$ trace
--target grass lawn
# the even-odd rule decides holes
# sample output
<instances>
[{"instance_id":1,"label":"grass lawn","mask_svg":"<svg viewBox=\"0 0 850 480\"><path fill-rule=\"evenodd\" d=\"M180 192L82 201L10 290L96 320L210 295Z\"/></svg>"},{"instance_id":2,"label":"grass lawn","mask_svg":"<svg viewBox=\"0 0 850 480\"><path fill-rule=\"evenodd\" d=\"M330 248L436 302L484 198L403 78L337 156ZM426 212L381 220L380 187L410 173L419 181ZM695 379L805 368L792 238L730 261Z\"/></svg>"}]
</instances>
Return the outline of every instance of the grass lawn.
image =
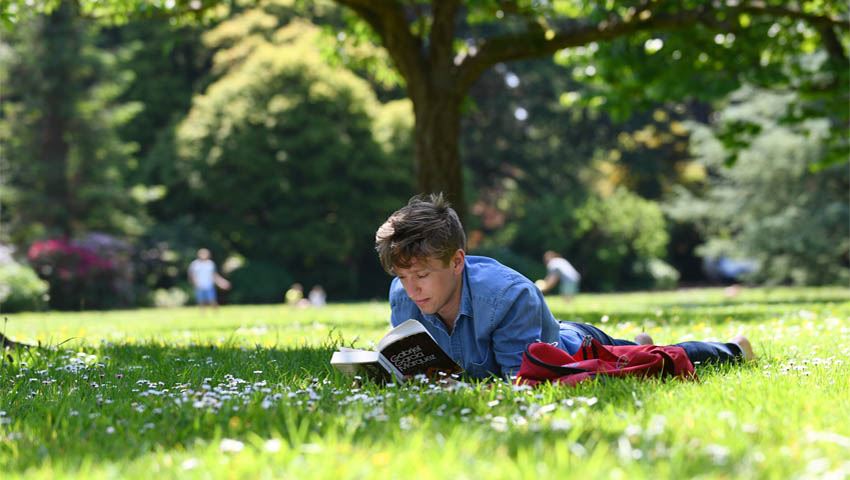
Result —
<instances>
[{"instance_id":1,"label":"grass lawn","mask_svg":"<svg viewBox=\"0 0 850 480\"><path fill-rule=\"evenodd\" d=\"M322 309L294 309L283 306L228 307L206 312L190 309L7 315L5 333L14 339L59 347L6 355L0 368L0 470L5 478L455 478L850 478L850 288L746 290L730 300L718 289L653 294L583 295L569 305L550 297L549 303L558 319L590 321L617 337L630 338L644 328L660 344L693 339L724 340L742 331L751 338L760 361L750 365L700 371L699 382L618 380L567 387L515 388L503 383L470 384L448 390L429 383L355 387L328 367L329 355L337 344L367 347L385 333L388 315L387 303L336 304Z\"/></svg>"}]
</instances>

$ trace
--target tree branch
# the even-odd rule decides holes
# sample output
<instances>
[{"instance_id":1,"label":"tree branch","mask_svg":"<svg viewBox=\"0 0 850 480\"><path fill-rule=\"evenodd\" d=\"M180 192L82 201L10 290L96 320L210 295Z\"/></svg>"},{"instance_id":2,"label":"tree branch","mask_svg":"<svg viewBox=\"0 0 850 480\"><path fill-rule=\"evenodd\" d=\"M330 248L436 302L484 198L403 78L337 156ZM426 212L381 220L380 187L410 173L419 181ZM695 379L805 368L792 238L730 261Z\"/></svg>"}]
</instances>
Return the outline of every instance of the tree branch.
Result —
<instances>
[{"instance_id":1,"label":"tree branch","mask_svg":"<svg viewBox=\"0 0 850 480\"><path fill-rule=\"evenodd\" d=\"M831 60L840 68L847 69L849 61L846 53L832 25L821 25L818 29L822 40Z\"/></svg>"},{"instance_id":2,"label":"tree branch","mask_svg":"<svg viewBox=\"0 0 850 480\"><path fill-rule=\"evenodd\" d=\"M834 46L829 41L834 38L833 26L849 27L850 21L829 16L820 16L785 7L765 5L761 2L752 2L745 5L720 6L708 4L692 9L676 12L654 12L646 7L625 18L616 18L596 23L579 22L554 34L533 29L520 34L504 35L485 40L479 47L478 54L467 58L459 67L459 85L465 92L485 70L498 63L553 54L560 49L585 45L591 42L609 40L648 30L674 30L688 28L696 24L717 25L716 13L737 14L743 13L800 19L811 23L821 32L828 49L833 50ZM825 33L832 32L833 38Z\"/></svg>"},{"instance_id":3,"label":"tree branch","mask_svg":"<svg viewBox=\"0 0 850 480\"><path fill-rule=\"evenodd\" d=\"M349 7L361 18L380 36L382 45L387 49L397 69L406 82L409 95L413 101L424 92L420 80L427 78L427 69L422 52L422 41L410 32L409 26L402 7L398 2L387 0L379 2L367 0L336 0L339 4Z\"/></svg>"},{"instance_id":4,"label":"tree branch","mask_svg":"<svg viewBox=\"0 0 850 480\"><path fill-rule=\"evenodd\" d=\"M850 27L850 20L826 15L821 15L808 13L792 8L781 6L768 5L761 1L752 1L745 4L736 5L731 2L726 8L721 7L716 10L720 11L724 11L736 13L748 13L758 15L767 15L775 17L780 17L793 18L803 20L814 25L822 25L839 26L845 28Z\"/></svg>"}]
</instances>

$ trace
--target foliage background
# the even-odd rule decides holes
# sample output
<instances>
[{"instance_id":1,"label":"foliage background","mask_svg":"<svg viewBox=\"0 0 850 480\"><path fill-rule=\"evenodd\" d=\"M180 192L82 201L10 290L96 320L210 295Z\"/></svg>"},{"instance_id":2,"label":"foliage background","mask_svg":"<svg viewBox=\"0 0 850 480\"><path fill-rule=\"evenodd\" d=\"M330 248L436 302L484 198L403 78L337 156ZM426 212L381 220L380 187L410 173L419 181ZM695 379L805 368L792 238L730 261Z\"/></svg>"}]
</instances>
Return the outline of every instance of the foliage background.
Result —
<instances>
[{"instance_id":1,"label":"foliage background","mask_svg":"<svg viewBox=\"0 0 850 480\"><path fill-rule=\"evenodd\" d=\"M221 297L227 303L278 303L291 282L325 285L331 300L383 298L389 281L373 256L372 237L376 227L415 192L414 114L405 84L371 29L335 2L272 1L210 5L185 16L170 12L166 22L131 13L92 20L91 4L61 0L51 13L8 16L13 6L4 4L8 33L0 41L0 80L2 84L0 242L13 247L22 270L34 268L24 255L36 241L83 243L96 236L127 248L119 254L96 250L101 260L121 263L121 274L101 276L92 291L123 292L102 303L52 282L47 297L20 276L29 304L65 308L149 305L177 290L189 290L184 270L199 246L207 246L235 288ZM739 14L725 23L680 31L646 32L558 51L554 56L498 64L482 73L463 100L460 153L464 167L469 251L493 256L534 279L544 275L541 253L549 248L562 253L582 271L584 291L660 288L705 284L702 261L722 256L756 261L762 268L746 282L812 285L846 283L850 269L850 213L847 208L847 70L822 31L794 19ZM593 21L602 11L585 4L568 11L524 9L499 13L488 2L472 4L457 34L466 39L520 31L529 16L583 15ZM811 6L811 13L846 14L846 8L830 2ZM453 45L459 55L469 55L474 42ZM847 50L847 32L837 28L838 43ZM613 11L626 11L627 4L613 3ZM22 308L6 301L4 311Z\"/></svg>"}]
</instances>

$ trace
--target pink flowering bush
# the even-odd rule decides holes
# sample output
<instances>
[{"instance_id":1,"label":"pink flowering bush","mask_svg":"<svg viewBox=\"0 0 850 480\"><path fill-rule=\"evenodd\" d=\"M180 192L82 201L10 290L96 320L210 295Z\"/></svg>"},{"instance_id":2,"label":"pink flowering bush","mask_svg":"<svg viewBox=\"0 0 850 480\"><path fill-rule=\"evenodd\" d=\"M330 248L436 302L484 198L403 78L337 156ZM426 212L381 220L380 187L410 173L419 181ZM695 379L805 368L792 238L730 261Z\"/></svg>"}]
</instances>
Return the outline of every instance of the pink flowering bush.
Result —
<instances>
[{"instance_id":1,"label":"pink flowering bush","mask_svg":"<svg viewBox=\"0 0 850 480\"><path fill-rule=\"evenodd\" d=\"M114 262L93 249L65 239L50 239L33 243L27 253L29 262L39 276L49 283L49 304L51 308L67 310L86 309L100 309L121 306L125 302L119 288L121 277L119 270Z\"/></svg>"}]
</instances>

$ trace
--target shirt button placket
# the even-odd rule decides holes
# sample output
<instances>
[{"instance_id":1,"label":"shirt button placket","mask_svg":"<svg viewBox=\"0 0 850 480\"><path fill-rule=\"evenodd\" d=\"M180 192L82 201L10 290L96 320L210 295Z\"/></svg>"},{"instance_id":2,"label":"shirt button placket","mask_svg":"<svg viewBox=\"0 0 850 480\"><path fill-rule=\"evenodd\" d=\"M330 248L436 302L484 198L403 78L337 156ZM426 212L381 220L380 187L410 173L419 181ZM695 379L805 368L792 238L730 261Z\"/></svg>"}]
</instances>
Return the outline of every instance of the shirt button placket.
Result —
<instances>
[{"instance_id":1,"label":"shirt button placket","mask_svg":"<svg viewBox=\"0 0 850 480\"><path fill-rule=\"evenodd\" d=\"M463 348L462 339L463 335L459 334L456 334L460 328L462 328L461 324L463 317L459 316L455 324L451 335L450 336L452 351L452 356L457 359L463 358Z\"/></svg>"}]
</instances>

